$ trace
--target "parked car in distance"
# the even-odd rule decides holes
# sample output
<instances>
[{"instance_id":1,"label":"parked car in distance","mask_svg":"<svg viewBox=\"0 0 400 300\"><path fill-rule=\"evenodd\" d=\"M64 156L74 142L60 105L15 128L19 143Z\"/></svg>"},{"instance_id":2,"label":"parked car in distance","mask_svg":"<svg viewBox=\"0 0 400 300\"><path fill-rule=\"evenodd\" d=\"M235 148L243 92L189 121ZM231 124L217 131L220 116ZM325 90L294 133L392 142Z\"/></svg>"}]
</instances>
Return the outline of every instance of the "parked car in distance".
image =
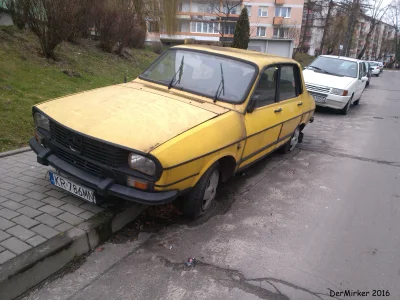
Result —
<instances>
[{"instance_id":1,"label":"parked car in distance","mask_svg":"<svg viewBox=\"0 0 400 300\"><path fill-rule=\"evenodd\" d=\"M384 66L383 62L379 61L381 62L378 62L379 67L380 71L380 73L382 73L384 68Z\"/></svg>"},{"instance_id":2,"label":"parked car in distance","mask_svg":"<svg viewBox=\"0 0 400 300\"><path fill-rule=\"evenodd\" d=\"M364 63L360 60L346 57L342 57L327 55L321 55L312 62L303 72L306 87L309 92L314 98L317 106L327 107L338 110L344 115L348 114L348 111L351 104L358 105L362 94L368 80L364 67Z\"/></svg>"},{"instance_id":3,"label":"parked car in distance","mask_svg":"<svg viewBox=\"0 0 400 300\"><path fill-rule=\"evenodd\" d=\"M366 83L366 86L369 86L370 84L370 80L372 75L371 71L372 73L371 67L368 61L363 61L364 64L365 76L367 76L368 79Z\"/></svg>"},{"instance_id":4,"label":"parked car in distance","mask_svg":"<svg viewBox=\"0 0 400 300\"><path fill-rule=\"evenodd\" d=\"M381 71L380 72L380 68L378 62L372 61L369 62L371 69L371 74L376 76L378 77Z\"/></svg>"},{"instance_id":5,"label":"parked car in distance","mask_svg":"<svg viewBox=\"0 0 400 300\"><path fill-rule=\"evenodd\" d=\"M98 204L111 196L151 205L168 203L183 195L183 211L188 217L195 218L206 213L215 197L218 184L279 148L284 152L292 151L303 136L302 131L308 123L313 121L315 102L306 89L299 63L291 59L244 50L230 48L194 45L183 45L168 49L136 79L131 82L93 90L41 103L33 107L33 117L36 125L35 137L30 139L30 146L37 155L37 162L54 167L56 171L50 172L50 183L88 201Z\"/></svg>"}]
</instances>

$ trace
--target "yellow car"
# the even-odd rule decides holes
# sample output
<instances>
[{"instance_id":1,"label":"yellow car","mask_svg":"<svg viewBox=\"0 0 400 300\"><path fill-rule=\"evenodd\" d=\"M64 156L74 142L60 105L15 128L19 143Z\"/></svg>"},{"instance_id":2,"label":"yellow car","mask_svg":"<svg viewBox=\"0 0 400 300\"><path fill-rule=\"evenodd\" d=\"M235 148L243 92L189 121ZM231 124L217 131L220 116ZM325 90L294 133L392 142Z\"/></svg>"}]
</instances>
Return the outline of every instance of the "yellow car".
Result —
<instances>
[{"instance_id":1,"label":"yellow car","mask_svg":"<svg viewBox=\"0 0 400 300\"><path fill-rule=\"evenodd\" d=\"M291 151L302 138L302 130L313 118L315 103L305 87L300 65L291 59L239 49L194 45L172 47L165 52L146 70L136 79L131 82L80 93L41 103L33 107L33 116L36 126L35 137L30 139L30 145L36 154L38 163L55 167L55 172L50 172L50 183L88 201L99 204L111 196L146 204L165 204L184 194L184 213L191 218L197 218L207 211L215 197L218 184L279 148L286 152Z\"/></svg>"}]
</instances>

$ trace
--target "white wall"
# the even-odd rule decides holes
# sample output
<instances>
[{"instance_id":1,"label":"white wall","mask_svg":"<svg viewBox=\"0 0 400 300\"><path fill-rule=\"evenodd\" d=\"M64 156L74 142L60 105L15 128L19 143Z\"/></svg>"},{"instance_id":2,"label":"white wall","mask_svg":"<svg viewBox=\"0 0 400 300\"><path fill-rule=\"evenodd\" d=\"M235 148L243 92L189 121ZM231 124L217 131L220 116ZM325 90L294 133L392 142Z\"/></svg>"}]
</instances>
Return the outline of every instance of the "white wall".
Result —
<instances>
[{"instance_id":1,"label":"white wall","mask_svg":"<svg viewBox=\"0 0 400 300\"><path fill-rule=\"evenodd\" d=\"M265 53L270 54L291 58L293 53L294 42L291 40L284 39L280 40L276 39L254 40L255 39L251 40L250 40L248 49Z\"/></svg>"}]
</instances>

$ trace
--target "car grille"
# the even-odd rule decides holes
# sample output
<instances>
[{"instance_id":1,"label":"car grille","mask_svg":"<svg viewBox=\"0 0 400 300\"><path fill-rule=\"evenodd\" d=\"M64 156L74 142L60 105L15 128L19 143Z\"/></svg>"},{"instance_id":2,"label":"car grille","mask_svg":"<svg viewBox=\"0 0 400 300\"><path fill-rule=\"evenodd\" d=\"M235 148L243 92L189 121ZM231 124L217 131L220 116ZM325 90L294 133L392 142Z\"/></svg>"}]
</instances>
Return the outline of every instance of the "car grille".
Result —
<instances>
[{"instance_id":1,"label":"car grille","mask_svg":"<svg viewBox=\"0 0 400 300\"><path fill-rule=\"evenodd\" d=\"M104 171L127 165L129 151L104 143L82 135L60 125L53 121L50 121L51 140L56 147L57 156L70 164L97 176L104 175Z\"/></svg>"},{"instance_id":2,"label":"car grille","mask_svg":"<svg viewBox=\"0 0 400 300\"><path fill-rule=\"evenodd\" d=\"M323 94L329 94L331 90L331 88L325 86L321 86L317 85L309 84L306 83L305 85L307 90L310 92L313 92Z\"/></svg>"}]
</instances>

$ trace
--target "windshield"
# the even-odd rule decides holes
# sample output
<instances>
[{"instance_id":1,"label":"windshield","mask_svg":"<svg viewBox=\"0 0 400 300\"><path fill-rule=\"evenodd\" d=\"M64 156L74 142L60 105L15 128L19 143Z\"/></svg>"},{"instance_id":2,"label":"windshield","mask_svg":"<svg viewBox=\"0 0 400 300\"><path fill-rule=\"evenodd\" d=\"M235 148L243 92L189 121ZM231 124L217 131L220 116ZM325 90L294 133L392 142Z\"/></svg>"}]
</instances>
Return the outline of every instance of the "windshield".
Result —
<instances>
[{"instance_id":1,"label":"windshield","mask_svg":"<svg viewBox=\"0 0 400 300\"><path fill-rule=\"evenodd\" d=\"M335 58L327 57L320 56L309 65L310 69L315 69L315 71L319 71L324 73L328 73L333 75L357 78L357 63L352 61L344 60L339 58Z\"/></svg>"},{"instance_id":2,"label":"windshield","mask_svg":"<svg viewBox=\"0 0 400 300\"><path fill-rule=\"evenodd\" d=\"M194 51L178 49L170 49L165 53L142 74L140 78L145 79L167 85L170 88L174 87L181 90L188 91L211 98L214 100L220 100L232 103L240 103L244 101L255 73L255 67L249 63L242 62L234 59Z\"/></svg>"}]
</instances>

